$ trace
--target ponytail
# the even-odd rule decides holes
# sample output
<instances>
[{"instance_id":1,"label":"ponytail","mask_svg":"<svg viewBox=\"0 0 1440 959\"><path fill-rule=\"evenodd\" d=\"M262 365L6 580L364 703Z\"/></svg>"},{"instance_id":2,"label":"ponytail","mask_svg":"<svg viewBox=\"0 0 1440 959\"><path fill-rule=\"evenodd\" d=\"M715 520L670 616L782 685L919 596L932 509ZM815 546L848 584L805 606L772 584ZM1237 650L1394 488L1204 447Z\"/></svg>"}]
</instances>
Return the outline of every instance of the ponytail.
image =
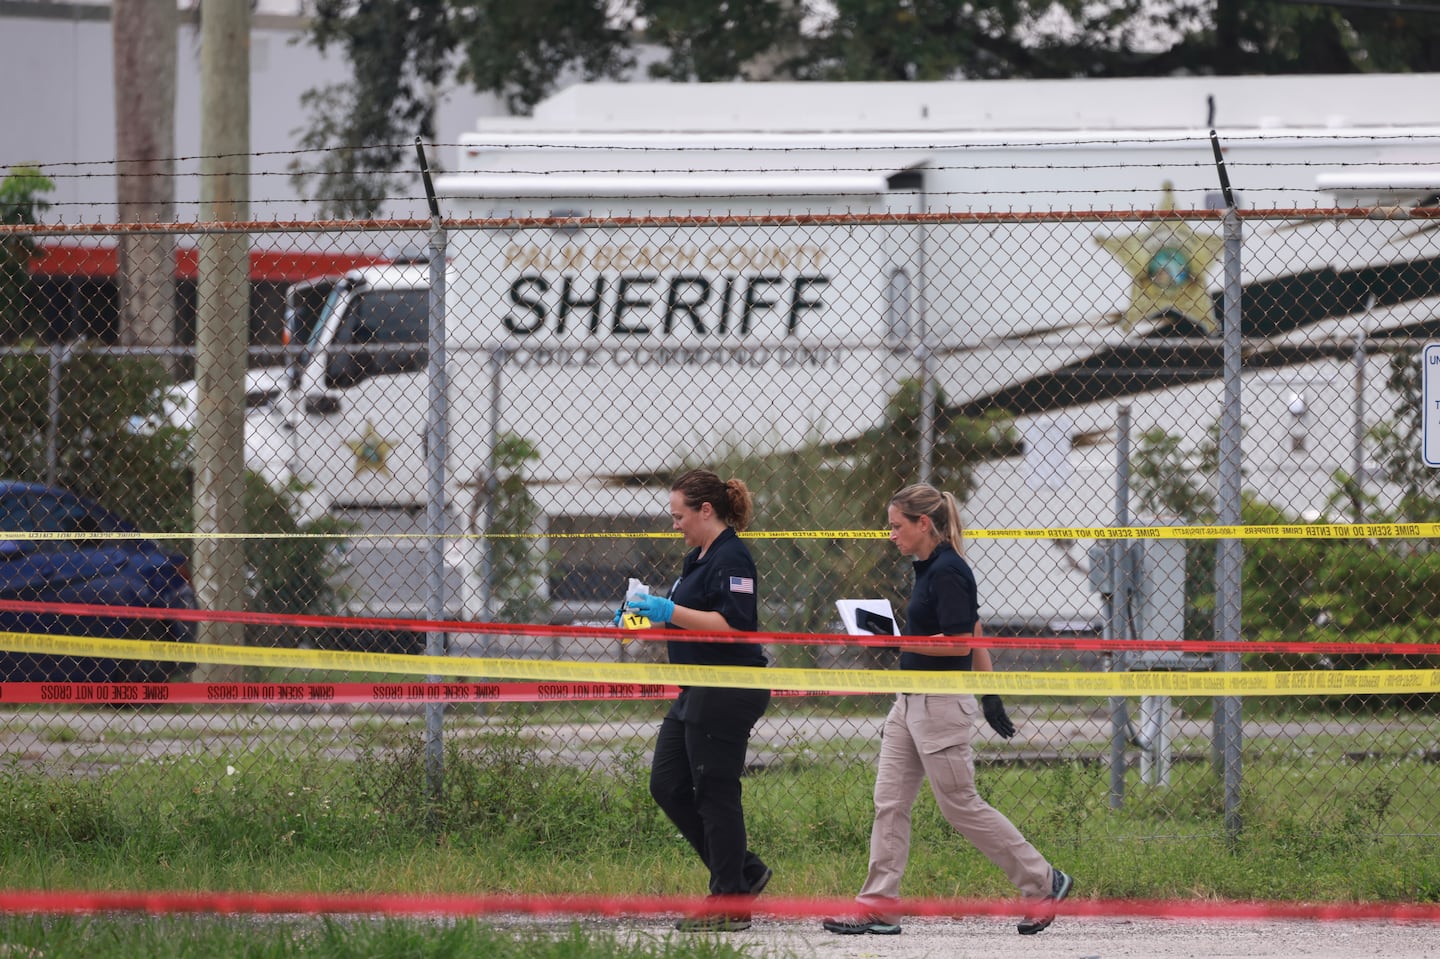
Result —
<instances>
[{"instance_id":1,"label":"ponytail","mask_svg":"<svg viewBox=\"0 0 1440 959\"><path fill-rule=\"evenodd\" d=\"M738 532L742 532L747 529L753 516L753 499L745 483L736 477L724 482L715 472L703 469L692 469L675 480L671 487L672 492L677 491L681 493L688 508L697 510L705 503L709 502L719 518Z\"/></svg>"}]
</instances>

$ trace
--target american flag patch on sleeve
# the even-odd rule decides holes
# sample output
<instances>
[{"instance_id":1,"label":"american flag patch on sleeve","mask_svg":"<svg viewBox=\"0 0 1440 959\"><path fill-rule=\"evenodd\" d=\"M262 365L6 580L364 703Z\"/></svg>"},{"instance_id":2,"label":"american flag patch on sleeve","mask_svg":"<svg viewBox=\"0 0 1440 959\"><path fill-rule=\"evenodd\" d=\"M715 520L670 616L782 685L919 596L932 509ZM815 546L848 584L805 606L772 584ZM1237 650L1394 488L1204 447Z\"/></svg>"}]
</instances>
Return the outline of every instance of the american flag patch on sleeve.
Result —
<instances>
[{"instance_id":1,"label":"american flag patch on sleeve","mask_svg":"<svg viewBox=\"0 0 1440 959\"><path fill-rule=\"evenodd\" d=\"M755 590L753 578L731 576L729 579L729 590L733 593L742 593L753 594Z\"/></svg>"}]
</instances>

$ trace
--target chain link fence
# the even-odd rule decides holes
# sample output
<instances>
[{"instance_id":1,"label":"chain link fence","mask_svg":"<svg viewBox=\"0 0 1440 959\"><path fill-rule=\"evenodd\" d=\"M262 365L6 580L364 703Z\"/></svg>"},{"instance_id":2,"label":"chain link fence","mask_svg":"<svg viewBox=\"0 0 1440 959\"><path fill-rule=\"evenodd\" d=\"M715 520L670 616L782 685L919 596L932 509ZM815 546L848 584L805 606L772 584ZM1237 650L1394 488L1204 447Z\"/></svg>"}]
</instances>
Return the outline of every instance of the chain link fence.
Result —
<instances>
[{"instance_id":1,"label":"chain link fence","mask_svg":"<svg viewBox=\"0 0 1440 959\"><path fill-rule=\"evenodd\" d=\"M1227 520L1221 480L1225 371L1222 219L1155 209L1107 216L1070 213L450 221L443 230L345 223L250 232L249 308L228 331L251 344L243 383L196 342L196 325L212 321L188 256L205 238L191 227L109 274L63 266L133 239L118 230L49 228L0 316L1 447L4 599L49 603L0 611L10 632L242 643L284 650L355 650L606 663L655 661L660 644L574 629L429 633L384 622L396 618L607 627L630 578L664 589L684 552L669 530L668 481L690 465L740 477L752 488L764 631L839 634L838 599L885 598L903 612L909 564L877 536L892 492L922 478L961 497L987 636L1206 641L1217 637L1217 543L1181 535L1123 544L1066 532L1107 527L1430 522L1440 516L1440 489L1420 450L1421 349L1440 323L1440 261L1430 220L1248 211L1240 220L1241 498ZM536 760L597 778L626 773L647 748L665 704L648 698L461 704L2 705L6 752L62 775L91 776L143 760L212 762L265 776L287 760L354 769L430 736L482 746L519 727ZM1006 696L1020 734L978 745L983 788L1006 789L1008 813L1023 827L1047 816L1057 787L1071 810L1112 809L1147 839L1221 832L1227 823L1222 699L1144 694L1133 696ZM1431 668L1434 657L1392 648L1432 641L1439 568L1427 537L1246 537L1242 543L1239 638L1260 643L1355 643L1354 653L1261 652L1237 657L1244 672ZM1299 830L1360 807L1378 835L1434 835L1429 783L1437 754L1434 697L1423 695L1254 696L1234 701L1247 803L1283 795ZM753 775L820 766L868 782L887 696L779 695L753 737ZM998 646L997 671L1210 671L1221 658L1201 652L1133 652L1081 642ZM191 679L190 665L4 653L4 684ZM347 625L259 617L212 636L210 623L76 612L55 603L214 609L211 579L238 578L246 613L361 617ZM887 668L889 650L835 643L771 645L779 666ZM225 667L204 677L272 686L375 678L305 666ZM242 548L198 566L194 544L218 533ZM205 423L243 424L228 448L204 443ZM235 497L229 525L214 526L204 497ZM325 271L296 276L302 254L323 250ZM171 317L143 336L138 309Z\"/></svg>"}]
</instances>

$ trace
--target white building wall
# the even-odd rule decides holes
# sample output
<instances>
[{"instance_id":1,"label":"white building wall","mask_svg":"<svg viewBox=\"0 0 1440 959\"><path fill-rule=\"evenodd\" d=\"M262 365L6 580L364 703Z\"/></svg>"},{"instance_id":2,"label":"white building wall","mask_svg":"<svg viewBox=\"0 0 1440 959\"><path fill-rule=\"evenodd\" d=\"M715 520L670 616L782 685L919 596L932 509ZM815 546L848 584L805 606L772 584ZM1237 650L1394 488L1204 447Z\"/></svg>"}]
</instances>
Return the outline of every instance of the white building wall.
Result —
<instances>
[{"instance_id":1,"label":"white building wall","mask_svg":"<svg viewBox=\"0 0 1440 959\"><path fill-rule=\"evenodd\" d=\"M115 222L115 95L109 10L106 4L17 2L0 0L0 90L0 170L18 164L37 164L56 182L46 223ZM266 12L273 3L254 15L251 45L251 132L252 166L251 215L256 220L313 218L314 212L291 185L287 168L308 118L301 106L301 96L310 89L349 81L348 64L332 50L325 56L304 41L304 22L297 15ZM200 29L194 10L182 9L178 40L175 137L176 179L177 220L189 221L197 218L199 197L200 113ZM452 87L438 93L437 133L441 138L472 126L478 117L504 113L498 98ZM426 216L417 175L411 197L391 203L386 215L405 217ZM452 151L443 150L430 161L436 169L449 162Z\"/></svg>"}]
</instances>

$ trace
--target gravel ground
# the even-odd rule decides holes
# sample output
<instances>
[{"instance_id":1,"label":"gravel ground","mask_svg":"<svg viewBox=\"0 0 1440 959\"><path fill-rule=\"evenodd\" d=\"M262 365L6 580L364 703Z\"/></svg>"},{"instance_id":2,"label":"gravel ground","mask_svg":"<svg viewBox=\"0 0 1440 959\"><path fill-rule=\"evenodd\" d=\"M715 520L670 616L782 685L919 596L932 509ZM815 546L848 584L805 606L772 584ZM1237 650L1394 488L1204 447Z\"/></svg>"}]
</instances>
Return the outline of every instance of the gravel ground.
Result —
<instances>
[{"instance_id":1,"label":"gravel ground","mask_svg":"<svg viewBox=\"0 0 1440 959\"><path fill-rule=\"evenodd\" d=\"M818 922L760 919L749 931L726 934L728 940L758 959L928 959L1118 959L1264 959L1270 957L1317 959L1355 959L1359 957L1440 957L1440 925L1381 922L1303 921L1193 921L1189 920L1068 918L1061 916L1049 930L1032 937L1018 937L1013 922L988 917L958 920L910 919L899 936L838 936L821 930ZM668 924L624 920L596 921L592 924L639 938L677 936Z\"/></svg>"}]
</instances>

